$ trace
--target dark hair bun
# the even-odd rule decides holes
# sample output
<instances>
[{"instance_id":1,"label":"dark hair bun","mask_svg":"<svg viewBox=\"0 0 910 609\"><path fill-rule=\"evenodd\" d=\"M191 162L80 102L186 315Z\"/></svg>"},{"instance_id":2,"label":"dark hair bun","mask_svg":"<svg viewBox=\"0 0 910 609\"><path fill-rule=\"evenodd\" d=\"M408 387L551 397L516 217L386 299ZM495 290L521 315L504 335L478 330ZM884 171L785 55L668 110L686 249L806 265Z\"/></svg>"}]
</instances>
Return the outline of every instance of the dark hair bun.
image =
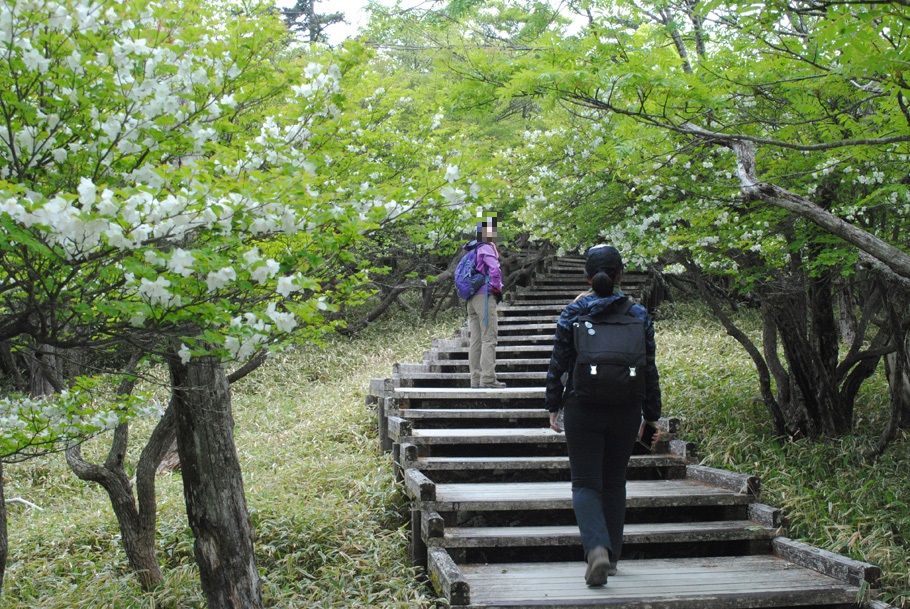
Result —
<instances>
[{"instance_id":1,"label":"dark hair bun","mask_svg":"<svg viewBox=\"0 0 910 609\"><path fill-rule=\"evenodd\" d=\"M614 291L614 278L604 270L598 270L592 278L592 288L598 296L605 297L612 295Z\"/></svg>"}]
</instances>

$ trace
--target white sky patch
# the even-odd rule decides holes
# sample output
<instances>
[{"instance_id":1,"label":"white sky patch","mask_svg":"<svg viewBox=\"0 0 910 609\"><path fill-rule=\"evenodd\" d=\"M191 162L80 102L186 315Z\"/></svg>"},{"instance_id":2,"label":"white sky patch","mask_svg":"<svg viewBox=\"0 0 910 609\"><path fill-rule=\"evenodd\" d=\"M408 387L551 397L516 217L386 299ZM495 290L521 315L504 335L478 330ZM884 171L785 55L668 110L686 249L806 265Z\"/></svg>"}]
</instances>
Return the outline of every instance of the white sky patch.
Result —
<instances>
[{"instance_id":1,"label":"white sky patch","mask_svg":"<svg viewBox=\"0 0 910 609\"><path fill-rule=\"evenodd\" d=\"M369 14L366 9L369 0L317 0L315 9L318 14L341 12L345 14L345 23L334 24L326 28L326 32L330 45L336 45L348 38L356 36L366 25L369 19ZM418 8L424 8L428 9L438 4L432 0L401 0L401 10L407 10ZM586 21L581 16L574 14L567 10L562 10L564 14L572 20L572 24L568 29L568 34L575 34L582 28ZM278 7L289 7L295 5L295 0L275 0ZM378 0L383 6L395 6L395 0Z\"/></svg>"},{"instance_id":2,"label":"white sky patch","mask_svg":"<svg viewBox=\"0 0 910 609\"><path fill-rule=\"evenodd\" d=\"M315 9L318 14L337 12L344 13L346 23L334 24L325 29L331 45L335 45L346 39L357 35L368 22L369 15L366 10L367 0L317 0ZM403 9L410 9L424 5L428 7L433 4L431 0L406 0L401 3ZM276 5L280 7L289 7L295 5L295 0L276 0ZM380 0L379 3L386 6L394 6L395 2L387 0Z\"/></svg>"}]
</instances>

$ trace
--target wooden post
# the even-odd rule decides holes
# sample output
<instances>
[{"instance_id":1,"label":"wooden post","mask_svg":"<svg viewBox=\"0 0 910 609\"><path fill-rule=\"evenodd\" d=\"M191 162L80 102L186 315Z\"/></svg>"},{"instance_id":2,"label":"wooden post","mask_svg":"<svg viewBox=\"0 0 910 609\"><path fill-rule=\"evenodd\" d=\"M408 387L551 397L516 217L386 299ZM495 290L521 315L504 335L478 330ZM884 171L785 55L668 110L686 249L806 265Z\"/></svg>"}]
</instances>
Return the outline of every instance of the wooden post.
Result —
<instances>
[{"instance_id":1,"label":"wooden post","mask_svg":"<svg viewBox=\"0 0 910 609\"><path fill-rule=\"evenodd\" d=\"M687 478L696 480L733 491L739 493L748 494L758 497L760 490L760 481L758 477L699 465L689 465L687 468Z\"/></svg>"},{"instance_id":2,"label":"wooden post","mask_svg":"<svg viewBox=\"0 0 910 609\"><path fill-rule=\"evenodd\" d=\"M435 501L436 495L436 490L435 483L416 469L413 468L405 470L404 476L406 489L409 495L416 501L422 502L427 501Z\"/></svg>"},{"instance_id":3,"label":"wooden post","mask_svg":"<svg viewBox=\"0 0 910 609\"><path fill-rule=\"evenodd\" d=\"M881 569L875 565L851 559L807 544L784 537L777 537L772 542L775 554L790 562L819 572L831 577L855 586L861 586L864 582L873 588L878 587L881 575Z\"/></svg>"},{"instance_id":4,"label":"wooden post","mask_svg":"<svg viewBox=\"0 0 910 609\"><path fill-rule=\"evenodd\" d=\"M381 397L377 402L378 428L380 452L390 452L392 448L392 443L388 433L388 421L386 412L388 407L389 398Z\"/></svg>"},{"instance_id":5,"label":"wooden post","mask_svg":"<svg viewBox=\"0 0 910 609\"><path fill-rule=\"evenodd\" d=\"M469 585L456 565L445 549L437 548L431 548L428 552L428 570L431 581L437 591L447 598L451 606L470 604L470 590Z\"/></svg>"},{"instance_id":6,"label":"wooden post","mask_svg":"<svg viewBox=\"0 0 910 609\"><path fill-rule=\"evenodd\" d=\"M417 507L412 507L410 511L410 537L409 552L412 563L425 569L427 568L427 547L423 538L422 531L422 510Z\"/></svg>"}]
</instances>

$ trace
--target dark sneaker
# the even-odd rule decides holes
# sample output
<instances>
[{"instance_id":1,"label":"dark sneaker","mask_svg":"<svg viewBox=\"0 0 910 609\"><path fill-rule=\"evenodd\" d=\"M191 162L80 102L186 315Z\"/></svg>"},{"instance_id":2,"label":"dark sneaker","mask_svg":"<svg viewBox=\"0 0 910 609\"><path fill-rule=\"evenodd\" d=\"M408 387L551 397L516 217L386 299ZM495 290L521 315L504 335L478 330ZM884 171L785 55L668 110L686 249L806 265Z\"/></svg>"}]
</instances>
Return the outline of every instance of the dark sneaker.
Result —
<instances>
[{"instance_id":1,"label":"dark sneaker","mask_svg":"<svg viewBox=\"0 0 910 609\"><path fill-rule=\"evenodd\" d=\"M587 560L587 568L585 576L586 584L591 587L603 586L607 582L609 571L611 564L609 558L608 551L602 546L597 546L588 553Z\"/></svg>"},{"instance_id":2,"label":"dark sneaker","mask_svg":"<svg viewBox=\"0 0 910 609\"><path fill-rule=\"evenodd\" d=\"M483 383L479 385L482 388L493 388L497 389L506 388L507 386L505 382L497 381L492 382L494 383Z\"/></svg>"},{"instance_id":3,"label":"dark sneaker","mask_svg":"<svg viewBox=\"0 0 910 609\"><path fill-rule=\"evenodd\" d=\"M617 563L613 562L607 570L607 575L612 577L616 575L617 573Z\"/></svg>"}]
</instances>

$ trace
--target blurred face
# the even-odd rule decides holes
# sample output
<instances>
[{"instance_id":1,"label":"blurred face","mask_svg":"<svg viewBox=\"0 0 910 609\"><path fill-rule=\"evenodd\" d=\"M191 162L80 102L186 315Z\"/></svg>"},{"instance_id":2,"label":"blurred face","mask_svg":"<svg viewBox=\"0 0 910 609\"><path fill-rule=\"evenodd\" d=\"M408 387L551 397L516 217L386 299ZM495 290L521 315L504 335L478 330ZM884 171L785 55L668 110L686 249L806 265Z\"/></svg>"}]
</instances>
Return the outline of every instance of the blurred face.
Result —
<instances>
[{"instance_id":1,"label":"blurred face","mask_svg":"<svg viewBox=\"0 0 910 609\"><path fill-rule=\"evenodd\" d=\"M496 227L489 223L485 223L483 229L483 240L488 242L496 239L497 235L497 231Z\"/></svg>"}]
</instances>

